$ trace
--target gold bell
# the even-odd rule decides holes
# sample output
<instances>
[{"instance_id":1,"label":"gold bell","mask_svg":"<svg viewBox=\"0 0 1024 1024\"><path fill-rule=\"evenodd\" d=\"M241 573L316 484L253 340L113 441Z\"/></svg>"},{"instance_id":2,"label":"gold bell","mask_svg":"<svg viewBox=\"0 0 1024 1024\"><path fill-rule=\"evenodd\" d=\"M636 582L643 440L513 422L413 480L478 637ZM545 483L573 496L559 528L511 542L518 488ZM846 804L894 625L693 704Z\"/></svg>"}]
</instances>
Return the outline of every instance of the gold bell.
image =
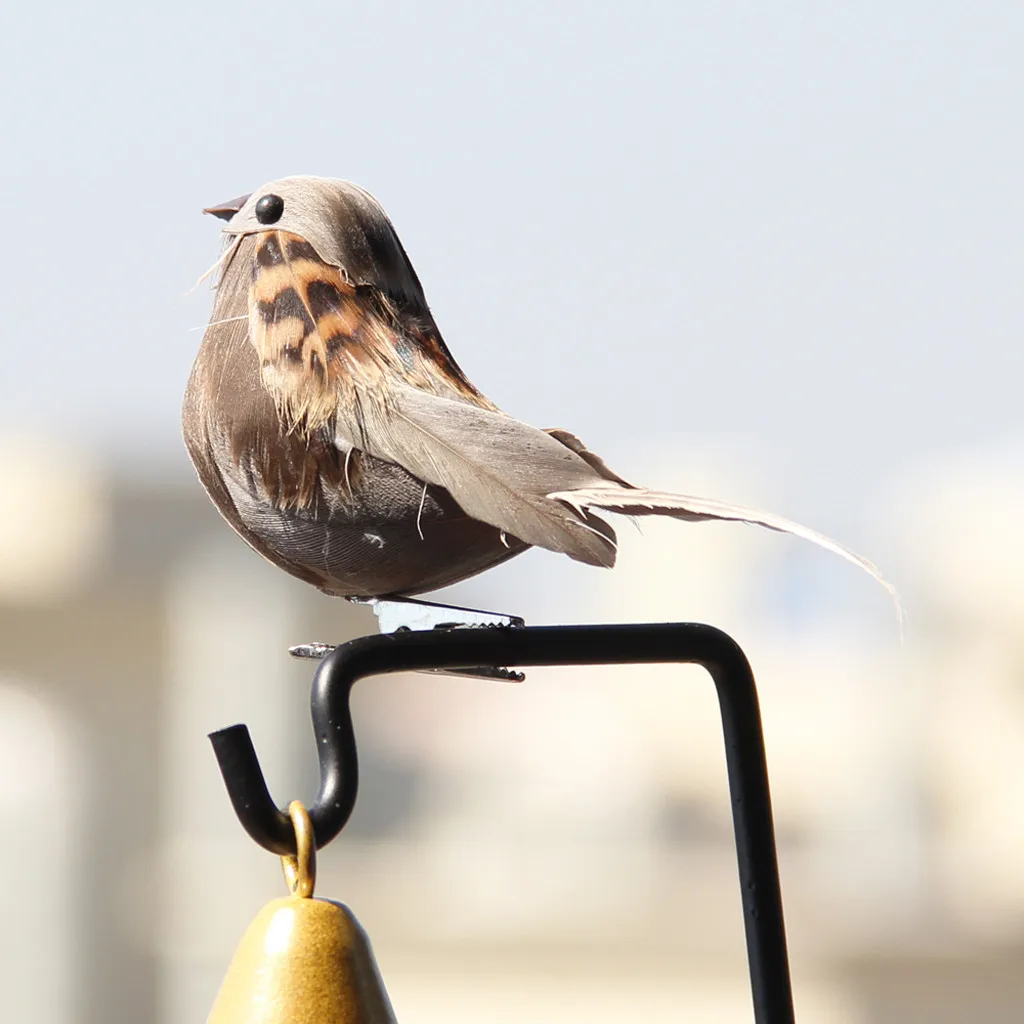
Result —
<instances>
[{"instance_id":1,"label":"gold bell","mask_svg":"<svg viewBox=\"0 0 1024 1024\"><path fill-rule=\"evenodd\" d=\"M395 1019L365 931L348 908L338 902L312 897L315 880L315 844L308 812L297 800L288 807L296 834L297 855L281 858L292 895L271 901L260 911L241 940L208 1019L208 1024L395 1024Z\"/></svg>"}]
</instances>

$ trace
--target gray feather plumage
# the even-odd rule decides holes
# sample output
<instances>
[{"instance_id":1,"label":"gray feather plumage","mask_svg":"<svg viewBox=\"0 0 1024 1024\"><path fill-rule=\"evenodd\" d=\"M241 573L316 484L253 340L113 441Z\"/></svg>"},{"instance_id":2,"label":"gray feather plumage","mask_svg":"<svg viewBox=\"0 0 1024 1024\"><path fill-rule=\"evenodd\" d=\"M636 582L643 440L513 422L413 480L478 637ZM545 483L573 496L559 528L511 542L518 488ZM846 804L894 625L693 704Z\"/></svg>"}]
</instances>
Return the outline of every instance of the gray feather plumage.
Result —
<instances>
[{"instance_id":1,"label":"gray feather plumage","mask_svg":"<svg viewBox=\"0 0 1024 1024\"><path fill-rule=\"evenodd\" d=\"M426 483L446 488L468 515L488 523L529 544L564 553L588 564L611 567L615 559L615 534L609 525L548 495L554 490L595 485L604 480L586 461L554 437L506 415L457 400L434 396L398 382L389 386L386 402L364 401L357 410L338 410L337 427L341 442L359 447L376 457L395 462Z\"/></svg>"}]
</instances>

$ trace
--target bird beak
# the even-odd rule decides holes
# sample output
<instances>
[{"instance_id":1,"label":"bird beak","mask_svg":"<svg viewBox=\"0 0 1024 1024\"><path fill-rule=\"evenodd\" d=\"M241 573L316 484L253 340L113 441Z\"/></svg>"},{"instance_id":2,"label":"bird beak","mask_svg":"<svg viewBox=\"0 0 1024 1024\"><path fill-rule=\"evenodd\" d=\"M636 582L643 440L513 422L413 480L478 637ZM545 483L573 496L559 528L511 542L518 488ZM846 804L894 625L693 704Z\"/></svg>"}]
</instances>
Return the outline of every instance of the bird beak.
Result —
<instances>
[{"instance_id":1,"label":"bird beak","mask_svg":"<svg viewBox=\"0 0 1024 1024\"><path fill-rule=\"evenodd\" d=\"M203 209L203 213L212 215L226 221L230 220L245 204L251 195L248 194L231 200Z\"/></svg>"}]
</instances>

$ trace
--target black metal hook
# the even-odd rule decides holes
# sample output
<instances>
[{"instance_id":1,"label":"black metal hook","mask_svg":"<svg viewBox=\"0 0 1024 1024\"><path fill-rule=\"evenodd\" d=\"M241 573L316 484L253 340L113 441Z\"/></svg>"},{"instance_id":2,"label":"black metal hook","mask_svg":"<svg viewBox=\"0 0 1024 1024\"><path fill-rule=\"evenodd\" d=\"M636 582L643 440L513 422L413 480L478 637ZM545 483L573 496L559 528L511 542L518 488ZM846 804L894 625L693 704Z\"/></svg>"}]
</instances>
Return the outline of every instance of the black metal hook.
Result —
<instances>
[{"instance_id":1,"label":"black metal hook","mask_svg":"<svg viewBox=\"0 0 1024 1024\"><path fill-rule=\"evenodd\" d=\"M680 663L699 664L709 672L716 686L722 717L756 1024L792 1024L794 1018L773 822L758 699L751 667L739 646L723 631L701 624L670 623L665 624L416 631L363 637L340 646L321 663L314 676L311 703L320 764L320 790L310 813L318 849L331 841L344 827L355 805L359 771L348 699L353 685L362 677L399 671L482 666L512 666ZM210 735L234 809L248 834L263 847L277 854L294 853L294 836L289 818L272 801L245 725L237 725Z\"/></svg>"}]
</instances>

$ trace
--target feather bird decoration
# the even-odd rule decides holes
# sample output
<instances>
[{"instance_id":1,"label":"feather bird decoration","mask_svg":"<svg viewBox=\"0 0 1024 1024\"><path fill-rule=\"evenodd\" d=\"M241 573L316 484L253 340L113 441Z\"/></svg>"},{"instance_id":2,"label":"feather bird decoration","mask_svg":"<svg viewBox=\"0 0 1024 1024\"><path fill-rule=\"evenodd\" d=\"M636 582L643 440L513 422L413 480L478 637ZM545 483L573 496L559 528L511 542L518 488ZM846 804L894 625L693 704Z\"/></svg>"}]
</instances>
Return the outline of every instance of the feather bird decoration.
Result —
<instances>
[{"instance_id":1,"label":"feather bird decoration","mask_svg":"<svg viewBox=\"0 0 1024 1024\"><path fill-rule=\"evenodd\" d=\"M207 211L226 219L230 247L224 258L214 309L186 391L183 420L186 443L201 480L225 518L255 549L288 571L330 593L353 598L418 594L467 578L535 545L592 565L610 568L615 562L615 532L597 513L744 522L803 538L852 562L896 594L874 565L834 540L783 517L725 502L646 489L625 481L569 431L536 429L503 413L466 378L442 340L414 271L383 208L363 189L343 181L296 176L271 182L252 195Z\"/></svg>"}]
</instances>

